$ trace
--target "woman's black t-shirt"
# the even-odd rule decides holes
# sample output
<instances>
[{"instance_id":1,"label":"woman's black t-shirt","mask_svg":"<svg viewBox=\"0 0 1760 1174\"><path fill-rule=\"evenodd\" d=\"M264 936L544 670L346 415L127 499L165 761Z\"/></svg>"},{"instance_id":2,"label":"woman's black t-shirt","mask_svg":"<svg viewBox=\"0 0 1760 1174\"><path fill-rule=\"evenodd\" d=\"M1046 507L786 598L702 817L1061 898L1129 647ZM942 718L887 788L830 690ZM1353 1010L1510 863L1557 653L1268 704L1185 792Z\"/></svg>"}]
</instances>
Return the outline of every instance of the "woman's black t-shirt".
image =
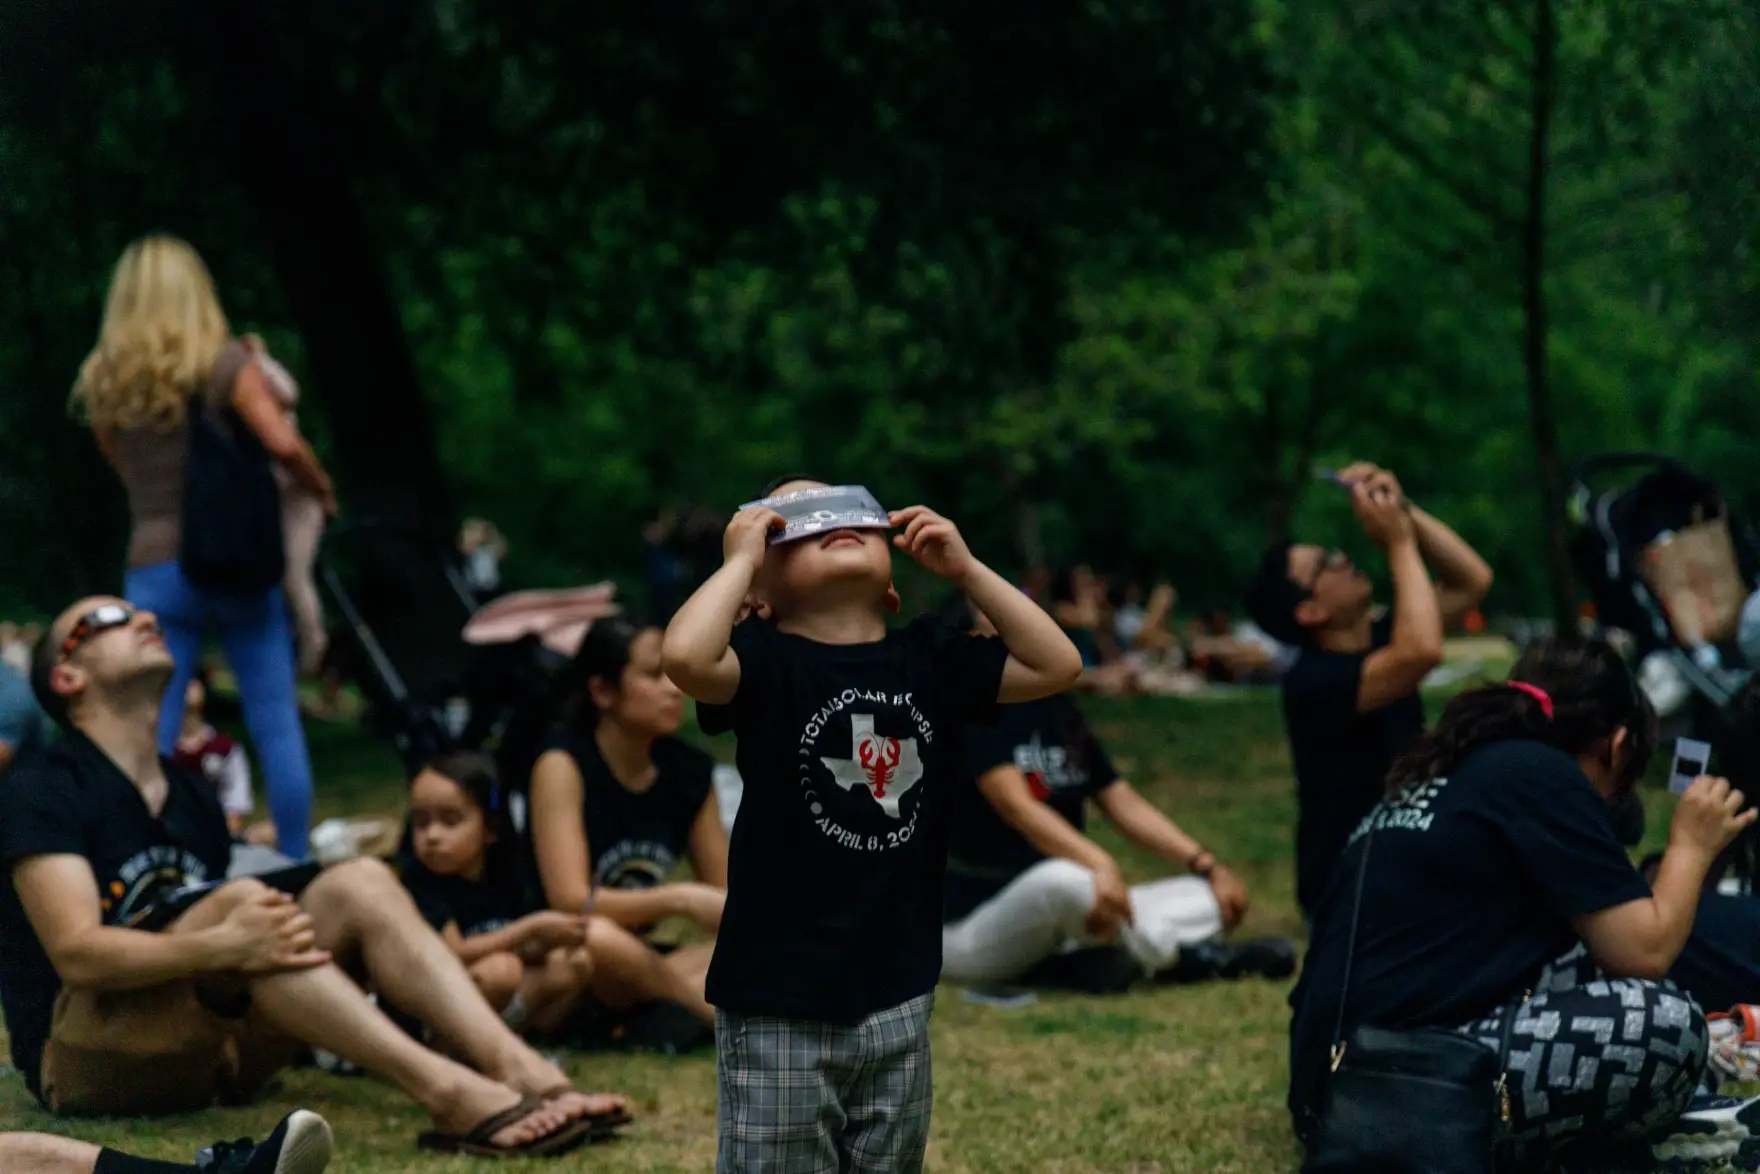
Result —
<instances>
[{"instance_id":1,"label":"woman's black t-shirt","mask_svg":"<svg viewBox=\"0 0 1760 1174\"><path fill-rule=\"evenodd\" d=\"M545 745L544 752L559 750L568 754L581 774L583 802L582 819L590 855L589 865L595 884L613 889L646 889L665 883L689 847L690 834L712 788L713 758L674 737L657 738L651 751L655 774L652 784L641 792L630 791L614 777L592 737L559 732Z\"/></svg>"},{"instance_id":2,"label":"woman's black t-shirt","mask_svg":"<svg viewBox=\"0 0 1760 1174\"><path fill-rule=\"evenodd\" d=\"M958 758L960 735L967 722L993 720L1007 651L1000 640L961 633L943 621L926 616L872 644L838 646L783 633L766 621L751 618L735 627L731 644L740 661L739 691L728 706L699 705L699 722L709 735L734 731L744 789L730 844L728 898L708 978L707 997L717 1007L740 1013L848 1023L932 991L941 969L941 915L950 800L965 785Z\"/></svg>"},{"instance_id":3,"label":"woman's black t-shirt","mask_svg":"<svg viewBox=\"0 0 1760 1174\"><path fill-rule=\"evenodd\" d=\"M425 921L437 931L442 931L450 923L456 923L461 937L470 938L502 929L543 907L529 882L514 868L494 868L478 880L434 873L411 855L398 860L398 873Z\"/></svg>"},{"instance_id":4,"label":"woman's black t-shirt","mask_svg":"<svg viewBox=\"0 0 1760 1174\"><path fill-rule=\"evenodd\" d=\"M995 725L967 727L961 747L962 772L975 785L960 790L951 835L944 913L946 922L958 921L999 892L1018 875L1044 859L1044 854L1004 821L974 783L995 767L1012 765L1021 771L1036 797L1050 806L1080 831L1085 828L1086 801L1117 781L1117 771L1087 728L1074 702L1066 696L1055 696L1028 703L1004 706Z\"/></svg>"},{"instance_id":5,"label":"woman's black t-shirt","mask_svg":"<svg viewBox=\"0 0 1760 1174\"><path fill-rule=\"evenodd\" d=\"M1366 846L1370 852L1344 1019L1345 1033L1364 1021L1390 1029L1461 1026L1518 997L1542 967L1577 943L1573 919L1650 895L1649 887L1615 839L1608 804L1567 754L1537 741L1496 742L1471 753L1449 776L1414 785L1372 810L1351 837L1316 917L1313 943L1291 1002L1295 1012L1291 1032L1292 1110L1309 1104L1329 1051L1339 1006L1357 877Z\"/></svg>"}]
</instances>

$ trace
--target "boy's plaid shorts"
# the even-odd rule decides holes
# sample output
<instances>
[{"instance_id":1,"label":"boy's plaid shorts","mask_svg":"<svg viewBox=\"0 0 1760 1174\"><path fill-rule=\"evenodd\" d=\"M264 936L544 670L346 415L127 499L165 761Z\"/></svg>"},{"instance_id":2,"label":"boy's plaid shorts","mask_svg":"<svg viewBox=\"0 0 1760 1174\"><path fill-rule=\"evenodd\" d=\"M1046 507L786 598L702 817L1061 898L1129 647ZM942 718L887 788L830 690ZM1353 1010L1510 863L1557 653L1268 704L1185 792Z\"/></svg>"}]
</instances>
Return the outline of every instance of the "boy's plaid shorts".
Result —
<instances>
[{"instance_id":1,"label":"boy's plaid shorts","mask_svg":"<svg viewBox=\"0 0 1760 1174\"><path fill-rule=\"evenodd\" d=\"M928 1026L934 999L932 992L847 1025L717 1011L718 1174L783 1171L789 1174L838 1174L842 1171L914 1174L922 1169L932 1107L932 1088Z\"/></svg>"}]
</instances>

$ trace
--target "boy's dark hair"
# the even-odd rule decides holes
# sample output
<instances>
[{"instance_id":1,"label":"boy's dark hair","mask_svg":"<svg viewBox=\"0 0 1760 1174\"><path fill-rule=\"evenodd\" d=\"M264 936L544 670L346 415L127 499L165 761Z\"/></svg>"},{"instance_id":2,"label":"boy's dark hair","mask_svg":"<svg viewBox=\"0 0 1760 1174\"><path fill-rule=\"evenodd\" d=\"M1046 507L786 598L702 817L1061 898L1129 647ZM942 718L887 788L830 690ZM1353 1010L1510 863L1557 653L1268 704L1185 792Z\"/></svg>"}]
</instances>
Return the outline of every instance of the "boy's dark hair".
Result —
<instances>
[{"instance_id":1,"label":"boy's dark hair","mask_svg":"<svg viewBox=\"0 0 1760 1174\"><path fill-rule=\"evenodd\" d=\"M1657 715L1618 652L1603 640L1552 639L1533 646L1519 658L1508 679L1537 687L1550 698L1553 713L1549 717L1539 698L1503 683L1465 692L1452 699L1435 725L1395 762L1386 784L1391 794L1412 783L1445 777L1476 749L1500 741L1523 739L1545 742L1575 758L1622 727L1628 731L1627 761L1620 780L1622 793L1634 787L1645 772L1659 740Z\"/></svg>"},{"instance_id":2,"label":"boy's dark hair","mask_svg":"<svg viewBox=\"0 0 1760 1174\"><path fill-rule=\"evenodd\" d=\"M1309 593L1290 577L1288 566L1292 542L1285 539L1273 543L1267 548L1248 586L1243 602L1248 615L1255 625L1283 644L1304 647L1310 643L1311 635L1308 629L1297 620L1295 613L1302 602L1309 598Z\"/></svg>"},{"instance_id":3,"label":"boy's dark hair","mask_svg":"<svg viewBox=\"0 0 1760 1174\"><path fill-rule=\"evenodd\" d=\"M784 485L799 481L811 481L823 483L821 479L805 473L794 472L785 474L769 481L759 493L759 499L772 496Z\"/></svg>"},{"instance_id":4,"label":"boy's dark hair","mask_svg":"<svg viewBox=\"0 0 1760 1174\"><path fill-rule=\"evenodd\" d=\"M30 667L30 684L38 705L55 724L63 729L68 728L68 699L53 690L49 679L59 659L60 641L55 639L54 626L51 625L38 640L33 649Z\"/></svg>"}]
</instances>

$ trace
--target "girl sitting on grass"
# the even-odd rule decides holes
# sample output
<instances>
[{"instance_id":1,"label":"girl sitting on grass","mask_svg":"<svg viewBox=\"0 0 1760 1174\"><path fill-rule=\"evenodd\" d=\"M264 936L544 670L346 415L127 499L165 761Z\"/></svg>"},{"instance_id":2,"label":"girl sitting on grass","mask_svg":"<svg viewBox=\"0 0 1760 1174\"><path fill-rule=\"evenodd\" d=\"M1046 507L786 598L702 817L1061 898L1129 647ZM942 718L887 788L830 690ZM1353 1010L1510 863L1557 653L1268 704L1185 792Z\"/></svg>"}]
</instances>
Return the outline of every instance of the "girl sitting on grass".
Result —
<instances>
[{"instance_id":1,"label":"girl sitting on grass","mask_svg":"<svg viewBox=\"0 0 1760 1174\"><path fill-rule=\"evenodd\" d=\"M487 1000L515 1028L529 1027L545 1034L558 1032L590 993L595 968L587 946L589 923L583 915L544 910L513 849L516 842L503 831L504 802L492 760L478 752L459 752L440 757L410 783L410 836L400 872L420 911L465 964Z\"/></svg>"}]
</instances>

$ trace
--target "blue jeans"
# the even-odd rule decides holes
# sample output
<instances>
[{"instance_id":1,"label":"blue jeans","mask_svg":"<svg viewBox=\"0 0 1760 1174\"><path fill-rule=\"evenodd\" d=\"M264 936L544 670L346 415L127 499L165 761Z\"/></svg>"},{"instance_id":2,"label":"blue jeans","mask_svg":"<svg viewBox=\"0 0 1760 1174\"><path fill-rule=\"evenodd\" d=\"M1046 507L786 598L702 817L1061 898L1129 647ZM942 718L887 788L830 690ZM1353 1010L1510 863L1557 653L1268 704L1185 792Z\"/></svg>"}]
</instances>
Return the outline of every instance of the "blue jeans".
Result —
<instances>
[{"instance_id":1,"label":"blue jeans","mask_svg":"<svg viewBox=\"0 0 1760 1174\"><path fill-rule=\"evenodd\" d=\"M161 708L157 738L162 754L172 753L181 727L188 683L199 667L205 639L211 630L217 633L238 686L244 717L259 760L281 852L298 860L306 859L313 793L312 774L297 701L294 641L285 600L279 586L258 594L239 595L205 590L188 583L175 560L131 570L125 580L125 597L134 605L157 614L176 667Z\"/></svg>"}]
</instances>

